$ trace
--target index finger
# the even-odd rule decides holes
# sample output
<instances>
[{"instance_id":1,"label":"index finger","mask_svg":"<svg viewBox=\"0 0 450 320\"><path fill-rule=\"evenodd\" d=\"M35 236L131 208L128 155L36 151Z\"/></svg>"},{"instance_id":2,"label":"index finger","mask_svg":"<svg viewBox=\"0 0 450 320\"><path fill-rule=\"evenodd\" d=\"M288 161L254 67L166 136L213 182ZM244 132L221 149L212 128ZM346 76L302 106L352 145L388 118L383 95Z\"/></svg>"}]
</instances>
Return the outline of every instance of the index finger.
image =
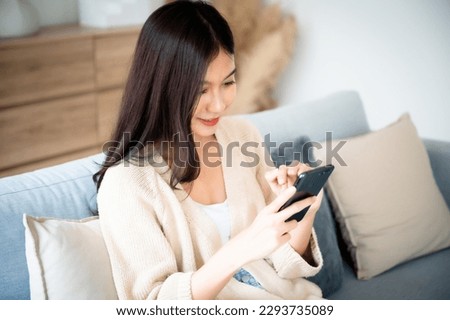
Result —
<instances>
[{"instance_id":1,"label":"index finger","mask_svg":"<svg viewBox=\"0 0 450 320\"><path fill-rule=\"evenodd\" d=\"M295 194L296 190L295 186L291 186L281 192L267 207L270 211L274 213L279 211L280 208Z\"/></svg>"}]
</instances>

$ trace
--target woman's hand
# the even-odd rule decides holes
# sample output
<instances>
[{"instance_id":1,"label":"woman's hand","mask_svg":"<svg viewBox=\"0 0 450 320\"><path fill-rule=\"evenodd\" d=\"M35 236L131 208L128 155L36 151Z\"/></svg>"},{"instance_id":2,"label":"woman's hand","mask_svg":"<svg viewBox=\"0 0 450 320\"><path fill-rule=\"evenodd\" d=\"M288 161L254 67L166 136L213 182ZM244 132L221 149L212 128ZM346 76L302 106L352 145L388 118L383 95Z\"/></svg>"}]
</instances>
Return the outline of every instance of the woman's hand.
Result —
<instances>
[{"instance_id":1,"label":"woman's hand","mask_svg":"<svg viewBox=\"0 0 450 320\"><path fill-rule=\"evenodd\" d=\"M307 258L311 234L315 216L320 206L323 196L323 191L321 191L311 204L311 205L307 213L301 221L297 223L296 227L289 231L290 236L289 243L299 254ZM273 192L278 195L284 190L292 186L295 182L298 176L302 173L311 170L312 168L305 164L296 162L288 166L282 165L277 169L270 171L266 174L266 178Z\"/></svg>"},{"instance_id":2,"label":"woman's hand","mask_svg":"<svg viewBox=\"0 0 450 320\"><path fill-rule=\"evenodd\" d=\"M270 171L266 173L265 177L271 188L274 193L278 195L284 190L294 185L295 182L300 174L307 171L312 169L306 164L295 161L288 166L283 165Z\"/></svg>"},{"instance_id":3,"label":"woman's hand","mask_svg":"<svg viewBox=\"0 0 450 320\"><path fill-rule=\"evenodd\" d=\"M297 212L314 203L316 197L311 197L294 203L278 213L279 208L295 193L295 187L289 187L280 193L274 201L268 205L258 214L253 222L250 226L228 242L226 245L235 246L235 255L241 266L249 262L266 257L279 247L288 242L291 238L290 232L296 229L298 223L294 220L285 222L288 218Z\"/></svg>"},{"instance_id":4,"label":"woman's hand","mask_svg":"<svg viewBox=\"0 0 450 320\"><path fill-rule=\"evenodd\" d=\"M306 214L293 230L290 231L290 235L291 237L289 241L290 244L296 252L303 256L304 259L311 263L313 262L312 259L309 246L315 216L320 206L323 196L323 190L321 190L318 195L312 203Z\"/></svg>"},{"instance_id":5,"label":"woman's hand","mask_svg":"<svg viewBox=\"0 0 450 320\"><path fill-rule=\"evenodd\" d=\"M295 187L289 187L283 191L268 205L258 214L251 225L229 241L218 251L201 267L197 271L193 273L191 281L192 293L194 299L210 299L216 297L237 270L244 265L252 261L265 258L282 245L291 240L291 233L297 230L299 223L294 220L285 222L289 217L314 203L316 197L312 197L296 202L278 213L279 208L295 193Z\"/></svg>"}]
</instances>

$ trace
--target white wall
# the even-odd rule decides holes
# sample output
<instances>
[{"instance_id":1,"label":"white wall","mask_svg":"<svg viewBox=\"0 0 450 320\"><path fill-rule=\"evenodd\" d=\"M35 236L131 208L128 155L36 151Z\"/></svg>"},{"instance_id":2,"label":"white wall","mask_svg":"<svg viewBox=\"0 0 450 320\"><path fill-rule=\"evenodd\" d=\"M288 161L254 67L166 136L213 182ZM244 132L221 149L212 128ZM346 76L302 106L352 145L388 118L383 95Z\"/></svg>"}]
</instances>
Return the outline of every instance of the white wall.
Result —
<instances>
[{"instance_id":1,"label":"white wall","mask_svg":"<svg viewBox=\"0 0 450 320\"><path fill-rule=\"evenodd\" d=\"M450 141L450 0L296 0L286 1L280 0L284 10L296 16L299 28L299 36L294 59L282 77L276 93L279 104L290 104L313 99L341 89L355 89L361 93L371 129L377 129L383 127L396 120L398 116L404 112L409 112L421 136Z\"/></svg>"}]
</instances>

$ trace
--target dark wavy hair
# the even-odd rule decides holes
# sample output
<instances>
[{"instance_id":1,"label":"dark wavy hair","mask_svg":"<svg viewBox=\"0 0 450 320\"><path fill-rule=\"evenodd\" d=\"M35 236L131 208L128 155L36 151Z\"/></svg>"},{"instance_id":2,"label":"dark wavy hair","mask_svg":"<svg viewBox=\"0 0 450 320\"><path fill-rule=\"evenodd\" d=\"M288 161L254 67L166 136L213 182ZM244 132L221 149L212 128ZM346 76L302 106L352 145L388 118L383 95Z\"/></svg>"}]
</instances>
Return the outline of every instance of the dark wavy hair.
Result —
<instances>
[{"instance_id":1,"label":"dark wavy hair","mask_svg":"<svg viewBox=\"0 0 450 320\"><path fill-rule=\"evenodd\" d=\"M213 6L202 1L175 1L161 7L152 13L143 26L138 39L133 60L124 92L118 119L110 141L105 151L106 156L99 171L93 175L98 191L106 170L122 161L136 160L150 142L162 156L172 170L170 183L174 189L177 183L190 182L198 177L200 170L191 129L191 119L198 101L201 88L209 63L216 57L221 48L230 55L234 55L234 43L232 33L227 22ZM188 165L178 165L174 158Z\"/></svg>"}]
</instances>

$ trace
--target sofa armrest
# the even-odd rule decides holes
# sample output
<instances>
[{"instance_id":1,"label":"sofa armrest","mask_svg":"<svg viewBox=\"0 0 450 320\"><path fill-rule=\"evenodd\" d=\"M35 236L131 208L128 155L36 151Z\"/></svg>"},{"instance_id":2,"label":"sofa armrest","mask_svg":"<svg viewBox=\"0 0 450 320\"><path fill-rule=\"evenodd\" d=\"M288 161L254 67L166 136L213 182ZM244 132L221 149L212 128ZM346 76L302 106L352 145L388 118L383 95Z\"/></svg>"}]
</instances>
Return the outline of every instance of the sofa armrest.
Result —
<instances>
[{"instance_id":1,"label":"sofa armrest","mask_svg":"<svg viewBox=\"0 0 450 320\"><path fill-rule=\"evenodd\" d=\"M423 139L426 148L429 156L431 165L436 182L446 202L448 207L450 208L450 142L428 139Z\"/></svg>"}]
</instances>

